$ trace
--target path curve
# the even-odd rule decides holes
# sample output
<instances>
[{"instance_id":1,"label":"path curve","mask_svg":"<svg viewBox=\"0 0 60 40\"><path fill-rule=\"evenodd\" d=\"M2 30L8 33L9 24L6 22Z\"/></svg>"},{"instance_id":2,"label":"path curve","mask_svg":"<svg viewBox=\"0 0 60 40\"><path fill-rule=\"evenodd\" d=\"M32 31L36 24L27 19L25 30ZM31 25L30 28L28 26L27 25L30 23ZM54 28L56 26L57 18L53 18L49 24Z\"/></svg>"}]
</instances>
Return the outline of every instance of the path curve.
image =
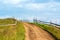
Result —
<instances>
[{"instance_id":1,"label":"path curve","mask_svg":"<svg viewBox=\"0 0 60 40\"><path fill-rule=\"evenodd\" d=\"M50 34L37 26L35 26L35 25L24 22L23 24L25 28L26 31L25 36L25 40L55 40Z\"/></svg>"}]
</instances>

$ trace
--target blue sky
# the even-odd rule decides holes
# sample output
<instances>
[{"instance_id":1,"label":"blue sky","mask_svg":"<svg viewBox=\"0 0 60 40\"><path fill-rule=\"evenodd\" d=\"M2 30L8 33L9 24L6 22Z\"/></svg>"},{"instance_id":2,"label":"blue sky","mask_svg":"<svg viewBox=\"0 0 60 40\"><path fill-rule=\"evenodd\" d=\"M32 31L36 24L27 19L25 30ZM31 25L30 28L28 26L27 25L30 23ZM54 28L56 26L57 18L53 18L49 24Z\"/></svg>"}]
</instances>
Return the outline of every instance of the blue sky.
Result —
<instances>
[{"instance_id":1,"label":"blue sky","mask_svg":"<svg viewBox=\"0 0 60 40\"><path fill-rule=\"evenodd\" d=\"M44 21L52 21L52 22L60 24L60 0L0 0L0 18L13 17L17 18L18 19L27 19L32 20L33 18L37 18Z\"/></svg>"}]
</instances>

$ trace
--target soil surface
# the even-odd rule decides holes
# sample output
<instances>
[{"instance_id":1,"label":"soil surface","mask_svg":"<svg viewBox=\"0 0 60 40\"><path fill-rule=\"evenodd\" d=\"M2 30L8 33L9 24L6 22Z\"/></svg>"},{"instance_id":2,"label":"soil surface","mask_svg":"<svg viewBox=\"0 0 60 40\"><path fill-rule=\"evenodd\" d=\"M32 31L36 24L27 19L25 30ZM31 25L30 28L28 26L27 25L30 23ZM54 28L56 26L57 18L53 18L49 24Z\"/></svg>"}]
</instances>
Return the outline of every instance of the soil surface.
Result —
<instances>
[{"instance_id":1,"label":"soil surface","mask_svg":"<svg viewBox=\"0 0 60 40\"><path fill-rule=\"evenodd\" d=\"M35 25L24 22L23 24L25 28L26 32L25 33L25 40L55 40L49 33Z\"/></svg>"}]
</instances>

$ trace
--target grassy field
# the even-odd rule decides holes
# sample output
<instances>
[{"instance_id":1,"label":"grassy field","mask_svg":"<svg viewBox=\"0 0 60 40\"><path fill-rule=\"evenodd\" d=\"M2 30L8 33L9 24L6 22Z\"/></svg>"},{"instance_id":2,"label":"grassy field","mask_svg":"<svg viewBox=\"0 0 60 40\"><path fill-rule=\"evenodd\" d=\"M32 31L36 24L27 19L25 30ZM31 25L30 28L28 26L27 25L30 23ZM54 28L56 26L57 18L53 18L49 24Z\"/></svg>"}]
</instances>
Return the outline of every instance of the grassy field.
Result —
<instances>
[{"instance_id":1,"label":"grassy field","mask_svg":"<svg viewBox=\"0 0 60 40\"><path fill-rule=\"evenodd\" d=\"M17 21L18 20L12 18L9 18L5 19L0 19L0 25L13 24L14 24L16 20L17 22L17 24L15 25L2 26L0 26L0 40L24 40L25 38L25 30L23 25L21 21ZM54 37L55 37L56 40L60 40L60 29L55 27L52 25L45 24L37 23L31 23L36 25L48 32ZM29 21L29 23L30 23L30 22Z\"/></svg>"},{"instance_id":2,"label":"grassy field","mask_svg":"<svg viewBox=\"0 0 60 40\"><path fill-rule=\"evenodd\" d=\"M25 31L24 27L21 22L18 22L17 27L18 25L17 30L17 39L15 40L24 40L25 36Z\"/></svg>"},{"instance_id":3,"label":"grassy field","mask_svg":"<svg viewBox=\"0 0 60 40\"><path fill-rule=\"evenodd\" d=\"M0 26L0 40L24 40L25 34L24 35L25 31L25 30L22 24L23 23L19 21L18 20L16 25L3 26ZM3 24L1 25L8 24L14 24L16 20L14 19L9 18L7 19L0 19L0 25Z\"/></svg>"},{"instance_id":4,"label":"grassy field","mask_svg":"<svg viewBox=\"0 0 60 40\"><path fill-rule=\"evenodd\" d=\"M38 26L51 34L56 40L60 40L60 29L57 28L52 25L45 24L37 23L31 23L37 25Z\"/></svg>"},{"instance_id":5,"label":"grassy field","mask_svg":"<svg viewBox=\"0 0 60 40\"><path fill-rule=\"evenodd\" d=\"M7 24L14 24L16 20L13 18L7 18L5 19L0 19L0 25Z\"/></svg>"}]
</instances>

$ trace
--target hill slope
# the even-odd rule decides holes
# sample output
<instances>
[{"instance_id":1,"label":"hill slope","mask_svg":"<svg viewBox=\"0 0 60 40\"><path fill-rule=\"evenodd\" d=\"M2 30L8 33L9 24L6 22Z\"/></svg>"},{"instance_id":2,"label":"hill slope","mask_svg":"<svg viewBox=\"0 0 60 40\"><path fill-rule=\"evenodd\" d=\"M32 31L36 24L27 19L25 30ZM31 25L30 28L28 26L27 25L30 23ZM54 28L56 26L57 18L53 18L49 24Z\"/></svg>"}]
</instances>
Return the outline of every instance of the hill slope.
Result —
<instances>
[{"instance_id":1,"label":"hill slope","mask_svg":"<svg viewBox=\"0 0 60 40\"><path fill-rule=\"evenodd\" d=\"M44 25L40 24L36 24L32 23L33 24L26 22L22 22L13 18L9 18L5 19L0 19L0 40L55 40L54 36L53 38L47 31L44 31L47 30L54 35L56 35L57 38L60 38L60 36L58 36L60 32L57 34L55 34L56 31L57 33L59 29L57 30L52 31L53 26L52 28L51 26L51 28L43 24ZM43 30L43 29L44 29L45 30Z\"/></svg>"},{"instance_id":2,"label":"hill slope","mask_svg":"<svg viewBox=\"0 0 60 40\"><path fill-rule=\"evenodd\" d=\"M24 34L25 36L24 32L25 32L24 28L22 24L22 22L15 20L17 19L8 18L6 19L0 19L0 40L24 40ZM15 23L16 22L18 23Z\"/></svg>"}]
</instances>

